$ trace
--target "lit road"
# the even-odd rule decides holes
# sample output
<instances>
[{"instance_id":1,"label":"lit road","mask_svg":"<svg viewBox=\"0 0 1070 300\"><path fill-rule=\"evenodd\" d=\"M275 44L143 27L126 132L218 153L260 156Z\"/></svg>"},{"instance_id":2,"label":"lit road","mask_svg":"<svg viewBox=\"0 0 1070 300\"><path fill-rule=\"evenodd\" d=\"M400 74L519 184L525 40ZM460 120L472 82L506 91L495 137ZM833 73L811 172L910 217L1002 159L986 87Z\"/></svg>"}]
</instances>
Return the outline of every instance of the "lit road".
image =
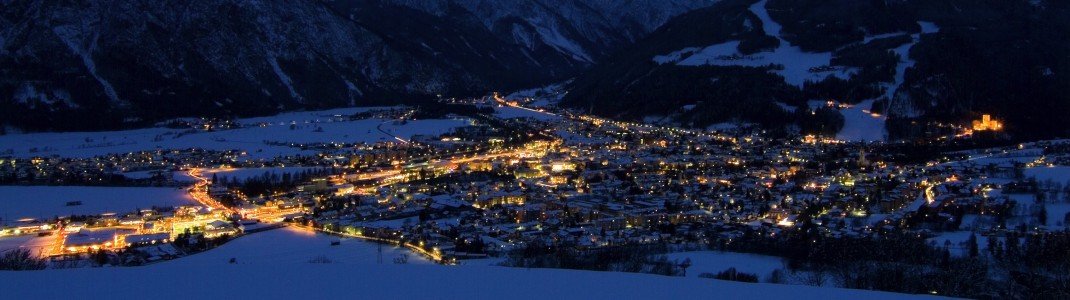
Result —
<instances>
[{"instance_id":1,"label":"lit road","mask_svg":"<svg viewBox=\"0 0 1070 300\"><path fill-rule=\"evenodd\" d=\"M402 246L407 248L414 252L425 256L438 263L445 264L455 264L455 260L447 260L436 249L433 251L428 251L418 245L410 243L402 243L397 240L357 234L351 234L343 232L329 230L322 228L317 228L301 224L293 224L293 226L299 228L311 231L316 231L338 236L367 240L384 243L388 243Z\"/></svg>"},{"instance_id":2,"label":"lit road","mask_svg":"<svg viewBox=\"0 0 1070 300\"><path fill-rule=\"evenodd\" d=\"M233 213L234 211L212 198L208 193L208 187L212 184L210 180L202 176L202 168L192 168L186 173L190 176L198 180L198 181L194 186L189 189L190 196L196 201L204 205L213 209L224 210Z\"/></svg>"},{"instance_id":3,"label":"lit road","mask_svg":"<svg viewBox=\"0 0 1070 300\"><path fill-rule=\"evenodd\" d=\"M523 150L513 150L506 152L481 154L470 156L464 155L460 155L445 159L436 163L443 164L454 165L468 162L494 159L504 157L515 157L527 153ZM380 180L402 175L402 171L406 168L415 166L415 164L410 164L405 166L392 169L349 175L347 176L354 176L351 181ZM388 184L383 184L378 186L390 185Z\"/></svg>"},{"instance_id":4,"label":"lit road","mask_svg":"<svg viewBox=\"0 0 1070 300\"><path fill-rule=\"evenodd\" d=\"M404 144L409 144L410 141L402 137L396 135L383 129L383 125L391 122L402 121L406 119L411 117L416 111L412 110L407 113L396 120L390 120L382 122L377 125L376 129L384 134L392 137L400 142Z\"/></svg>"}]
</instances>

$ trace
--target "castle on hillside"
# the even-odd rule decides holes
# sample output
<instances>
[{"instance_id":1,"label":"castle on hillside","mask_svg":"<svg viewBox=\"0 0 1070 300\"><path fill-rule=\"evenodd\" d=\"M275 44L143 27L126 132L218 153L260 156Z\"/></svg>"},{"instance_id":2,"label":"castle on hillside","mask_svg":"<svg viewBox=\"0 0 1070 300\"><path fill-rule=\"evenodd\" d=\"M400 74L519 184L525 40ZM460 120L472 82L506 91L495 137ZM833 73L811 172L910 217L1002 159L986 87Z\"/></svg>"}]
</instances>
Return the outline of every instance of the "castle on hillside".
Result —
<instances>
[{"instance_id":1,"label":"castle on hillside","mask_svg":"<svg viewBox=\"0 0 1070 300\"><path fill-rule=\"evenodd\" d=\"M1002 129L1003 125L999 120L993 120L989 114L983 114L981 120L974 120L972 123L972 127L974 131L987 131L989 130L994 131L998 131Z\"/></svg>"}]
</instances>

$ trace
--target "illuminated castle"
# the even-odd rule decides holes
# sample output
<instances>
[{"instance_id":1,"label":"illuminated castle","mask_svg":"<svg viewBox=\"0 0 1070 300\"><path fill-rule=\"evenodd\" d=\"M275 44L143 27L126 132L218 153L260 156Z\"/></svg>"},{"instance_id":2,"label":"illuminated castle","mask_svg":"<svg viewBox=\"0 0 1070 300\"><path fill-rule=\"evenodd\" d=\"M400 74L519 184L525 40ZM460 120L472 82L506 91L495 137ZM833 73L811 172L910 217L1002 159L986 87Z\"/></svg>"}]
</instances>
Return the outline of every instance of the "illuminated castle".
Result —
<instances>
[{"instance_id":1,"label":"illuminated castle","mask_svg":"<svg viewBox=\"0 0 1070 300\"><path fill-rule=\"evenodd\" d=\"M989 130L994 131L998 131L1002 129L1003 125L999 120L993 120L989 114L983 114L981 120L974 120L972 123L972 127L974 131L984 131Z\"/></svg>"}]
</instances>

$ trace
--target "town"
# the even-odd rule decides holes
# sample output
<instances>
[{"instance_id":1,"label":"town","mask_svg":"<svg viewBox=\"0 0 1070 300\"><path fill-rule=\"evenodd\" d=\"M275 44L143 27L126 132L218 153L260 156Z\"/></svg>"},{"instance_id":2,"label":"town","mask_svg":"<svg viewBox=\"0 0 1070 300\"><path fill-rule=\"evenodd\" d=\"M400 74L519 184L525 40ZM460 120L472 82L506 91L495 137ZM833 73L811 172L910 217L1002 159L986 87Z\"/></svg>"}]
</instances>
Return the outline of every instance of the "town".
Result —
<instances>
[{"instance_id":1,"label":"town","mask_svg":"<svg viewBox=\"0 0 1070 300\"><path fill-rule=\"evenodd\" d=\"M1048 141L970 148L955 145L985 145L965 133L925 144L935 149L964 149L919 154L917 144L848 142L815 135L772 136L754 127L702 130L609 120L547 105L534 98L507 99L496 94L482 98L442 100L439 107L394 107L331 117L338 120L384 119L381 124L403 124L430 117L462 120L465 124L440 134L414 134L377 142L294 143L265 140L262 144L299 149L305 153L253 159L246 150L162 149L76 158L59 156L7 157L0 159L0 181L9 184L131 186L183 188L194 204L91 215L4 219L0 236L35 235L47 240L37 250L54 264L75 266L96 264L137 265L167 260L216 247L238 236L286 227L404 247L435 262L448 265L471 259L497 258L508 266L592 268L593 262L547 263L539 257L564 253L577 257L632 251L670 252L688 249L715 249L791 256L769 244L801 237L814 241L870 241L908 236L929 241L930 250L960 256L977 256L980 248L995 251L1012 239L1064 233L1070 222L1070 177L1026 175L1065 170L1070 163L1070 141ZM195 132L226 132L237 128L296 125L264 123L251 124L202 119L168 124ZM645 271L668 275L684 272L687 262L645 260L641 264L666 266ZM968 127L975 131L998 130L1003 125L988 116ZM254 171L248 176L227 175L242 170ZM76 199L65 205L82 205Z\"/></svg>"}]
</instances>

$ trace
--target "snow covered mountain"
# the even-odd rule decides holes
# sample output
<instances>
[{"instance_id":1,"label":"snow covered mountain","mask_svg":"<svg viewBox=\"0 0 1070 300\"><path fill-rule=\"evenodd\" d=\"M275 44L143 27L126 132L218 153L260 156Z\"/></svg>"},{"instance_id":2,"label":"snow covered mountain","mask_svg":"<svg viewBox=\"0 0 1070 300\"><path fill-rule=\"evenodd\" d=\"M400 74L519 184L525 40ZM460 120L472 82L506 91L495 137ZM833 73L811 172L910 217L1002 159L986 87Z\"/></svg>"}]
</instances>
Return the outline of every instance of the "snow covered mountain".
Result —
<instances>
[{"instance_id":1,"label":"snow covered mountain","mask_svg":"<svg viewBox=\"0 0 1070 300\"><path fill-rule=\"evenodd\" d=\"M652 30L670 17L710 2L689 0L655 1L561 1L553 0L509 1L290 0L272 1L214 0L179 1L137 0L95 1L29 1L0 2L0 124L34 130L110 128L144 124L179 116L259 115L281 110L418 101L439 95L483 94L490 90L529 87L562 80Z\"/></svg>"},{"instance_id":2,"label":"snow covered mountain","mask_svg":"<svg viewBox=\"0 0 1070 300\"><path fill-rule=\"evenodd\" d=\"M746 123L771 128L837 135L844 139L873 141L888 138L907 138L940 132L942 124L966 124L984 114L991 114L1011 125L1006 130L1018 137L1043 138L1070 134L1070 121L1057 116L1070 114L1070 94L1059 92L1070 88L1070 4L1064 1L1024 1L912 0L890 1L825 0L725 0L707 8L693 10L674 18L643 39L599 63L571 83L563 104L611 117L651 120L701 127Z\"/></svg>"},{"instance_id":3,"label":"snow covered mountain","mask_svg":"<svg viewBox=\"0 0 1070 300\"><path fill-rule=\"evenodd\" d=\"M507 43L520 46L521 51L540 63L559 63L581 66L591 63L644 36L672 17L693 9L712 5L717 0L642 0L630 1L596 0L583 1L571 0L522 0L510 1L488 0L387 0L398 4L414 8L436 15L481 25Z\"/></svg>"}]
</instances>

